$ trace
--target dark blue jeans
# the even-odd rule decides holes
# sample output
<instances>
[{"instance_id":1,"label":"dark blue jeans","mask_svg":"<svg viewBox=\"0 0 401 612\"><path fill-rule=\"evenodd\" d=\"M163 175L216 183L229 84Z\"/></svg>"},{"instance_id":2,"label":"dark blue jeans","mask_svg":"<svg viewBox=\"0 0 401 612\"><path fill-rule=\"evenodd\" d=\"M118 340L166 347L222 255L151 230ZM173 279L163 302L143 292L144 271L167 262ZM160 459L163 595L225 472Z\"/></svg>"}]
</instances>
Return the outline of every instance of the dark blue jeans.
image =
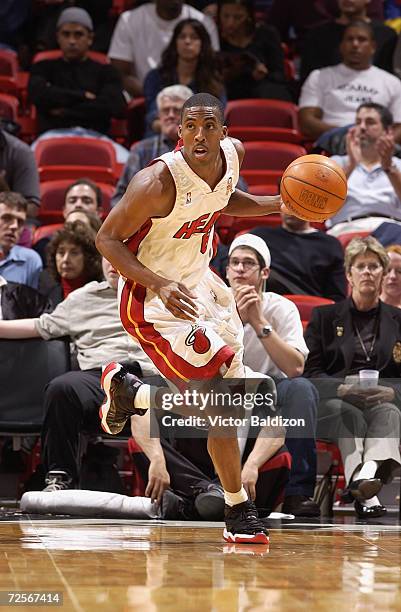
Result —
<instances>
[{"instance_id":1,"label":"dark blue jeans","mask_svg":"<svg viewBox=\"0 0 401 612\"><path fill-rule=\"evenodd\" d=\"M304 419L306 427L287 426L285 443L292 457L292 465L289 482L286 487L285 492L286 496L294 495L313 496L316 478L316 450L315 437L317 417L318 395L316 388L308 379L301 377L276 380L279 411L283 418L294 419Z\"/></svg>"}]
</instances>

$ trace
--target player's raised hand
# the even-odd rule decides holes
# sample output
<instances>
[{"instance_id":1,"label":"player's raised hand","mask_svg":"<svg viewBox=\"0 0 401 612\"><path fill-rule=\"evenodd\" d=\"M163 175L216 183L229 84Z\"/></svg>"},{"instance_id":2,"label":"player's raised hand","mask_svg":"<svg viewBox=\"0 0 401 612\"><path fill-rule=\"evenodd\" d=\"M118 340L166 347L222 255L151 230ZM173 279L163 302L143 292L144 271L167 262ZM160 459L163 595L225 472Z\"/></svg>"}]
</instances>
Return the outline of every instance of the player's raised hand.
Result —
<instances>
[{"instance_id":1,"label":"player's raised hand","mask_svg":"<svg viewBox=\"0 0 401 612\"><path fill-rule=\"evenodd\" d=\"M184 284L170 281L168 283L160 288L158 294L166 308L176 317L181 319L193 321L197 318L198 314L197 307L195 301L196 297Z\"/></svg>"}]
</instances>

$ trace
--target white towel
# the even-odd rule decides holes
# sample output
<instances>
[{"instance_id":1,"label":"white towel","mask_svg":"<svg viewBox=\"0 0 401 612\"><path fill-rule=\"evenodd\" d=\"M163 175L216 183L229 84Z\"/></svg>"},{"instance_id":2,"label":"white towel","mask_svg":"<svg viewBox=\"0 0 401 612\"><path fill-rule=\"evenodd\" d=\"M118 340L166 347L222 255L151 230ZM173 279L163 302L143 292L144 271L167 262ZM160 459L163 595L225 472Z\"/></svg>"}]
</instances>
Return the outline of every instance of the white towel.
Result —
<instances>
[{"instance_id":1,"label":"white towel","mask_svg":"<svg viewBox=\"0 0 401 612\"><path fill-rule=\"evenodd\" d=\"M20 503L21 512L47 514L65 514L91 517L124 518L152 519L160 517L159 507L148 498L142 497L131 497L114 493L84 490L77 490L72 489L50 492L36 491L26 492L22 497Z\"/></svg>"}]
</instances>

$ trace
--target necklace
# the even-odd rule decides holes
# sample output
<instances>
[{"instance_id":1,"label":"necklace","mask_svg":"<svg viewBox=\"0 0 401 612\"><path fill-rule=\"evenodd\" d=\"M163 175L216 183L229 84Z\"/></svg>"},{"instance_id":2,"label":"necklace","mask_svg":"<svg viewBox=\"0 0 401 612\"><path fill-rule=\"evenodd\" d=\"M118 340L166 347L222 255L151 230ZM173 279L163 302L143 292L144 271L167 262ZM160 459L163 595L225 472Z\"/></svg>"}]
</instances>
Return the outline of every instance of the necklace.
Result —
<instances>
[{"instance_id":1,"label":"necklace","mask_svg":"<svg viewBox=\"0 0 401 612\"><path fill-rule=\"evenodd\" d=\"M362 339L360 332L356 324L354 322L354 327L361 347L365 356L367 364L368 363L370 363L374 347L376 342L378 332L379 324L378 326L379 321L378 317L376 317L375 322L374 334L372 342L368 353L365 344Z\"/></svg>"}]
</instances>

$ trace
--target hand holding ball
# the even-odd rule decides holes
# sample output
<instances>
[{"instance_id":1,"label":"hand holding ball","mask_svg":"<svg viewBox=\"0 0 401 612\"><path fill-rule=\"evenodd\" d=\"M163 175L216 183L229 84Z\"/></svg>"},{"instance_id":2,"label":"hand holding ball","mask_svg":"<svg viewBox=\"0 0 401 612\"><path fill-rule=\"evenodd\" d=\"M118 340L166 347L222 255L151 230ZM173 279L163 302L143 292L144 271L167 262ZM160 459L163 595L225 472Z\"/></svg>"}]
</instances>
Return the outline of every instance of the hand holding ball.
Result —
<instances>
[{"instance_id":1,"label":"hand holding ball","mask_svg":"<svg viewBox=\"0 0 401 612\"><path fill-rule=\"evenodd\" d=\"M347 193L347 181L344 171L338 164L326 156L312 154L299 157L287 167L281 179L280 192L282 200L289 211L297 217L309 221L323 221L333 216L343 206Z\"/></svg>"}]
</instances>

